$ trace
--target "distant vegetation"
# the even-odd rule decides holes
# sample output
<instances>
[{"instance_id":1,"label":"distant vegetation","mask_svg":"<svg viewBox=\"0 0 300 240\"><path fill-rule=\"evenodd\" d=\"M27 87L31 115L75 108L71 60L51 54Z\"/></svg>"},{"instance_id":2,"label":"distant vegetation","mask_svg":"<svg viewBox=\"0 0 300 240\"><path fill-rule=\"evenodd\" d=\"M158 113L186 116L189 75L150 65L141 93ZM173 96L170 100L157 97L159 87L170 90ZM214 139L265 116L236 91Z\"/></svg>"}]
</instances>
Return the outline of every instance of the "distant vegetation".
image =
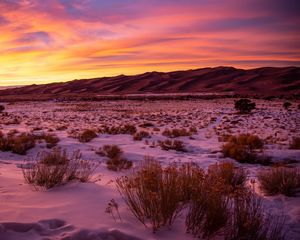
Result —
<instances>
[{"instance_id":1,"label":"distant vegetation","mask_svg":"<svg viewBox=\"0 0 300 240\"><path fill-rule=\"evenodd\" d=\"M283 106L287 111L292 105L292 103L288 102L285 102L283 105Z\"/></svg>"},{"instance_id":2,"label":"distant vegetation","mask_svg":"<svg viewBox=\"0 0 300 240\"><path fill-rule=\"evenodd\" d=\"M235 108L239 113L243 114L247 114L249 113L256 108L256 104L249 99L240 99L236 101L235 102Z\"/></svg>"}]
</instances>

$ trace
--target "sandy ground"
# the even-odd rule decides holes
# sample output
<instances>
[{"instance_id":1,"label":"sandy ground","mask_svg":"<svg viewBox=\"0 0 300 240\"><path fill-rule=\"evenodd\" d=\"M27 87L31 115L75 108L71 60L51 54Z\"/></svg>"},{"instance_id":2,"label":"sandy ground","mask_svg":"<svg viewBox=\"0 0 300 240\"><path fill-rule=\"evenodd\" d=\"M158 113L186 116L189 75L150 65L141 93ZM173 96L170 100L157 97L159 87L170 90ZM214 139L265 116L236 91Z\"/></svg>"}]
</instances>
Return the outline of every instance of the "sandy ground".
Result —
<instances>
[{"instance_id":1,"label":"sandy ground","mask_svg":"<svg viewBox=\"0 0 300 240\"><path fill-rule=\"evenodd\" d=\"M147 155L152 156L163 164L167 164L174 161L181 162L195 162L205 169L211 164L224 160L220 151L222 143L217 140L223 134L253 133L259 136L265 140L266 144L265 154L273 157L274 161L281 161L296 160L299 167L300 157L300 151L288 149L289 143L293 137L300 136L300 111L296 109L296 103L289 112L282 108L282 101L277 100L271 101L256 100L257 108L254 113L246 117L235 113L232 99L224 100L220 99L213 101L159 101L71 102L64 103L52 102L36 102L5 104L7 115L0 116L0 129L4 134L14 129L23 132L32 132L36 133L49 132L56 134L60 139L59 146L71 152L78 149L83 153L83 159L100 163L94 174L95 182L87 183L75 182L49 190L37 191L31 186L25 183L20 166L25 160L36 155L39 151L49 151L46 147L44 142L39 143L24 156L18 155L8 152L0 152L0 239L123 239L192 239L191 235L185 233L184 224L184 216L179 217L171 229L161 229L158 233L154 234L137 221L130 212L117 191L114 182L117 177L127 174L130 170L118 172L107 170L105 162L106 158L96 154L95 150L106 144L116 144L123 149L125 157L133 161L134 166ZM300 197L285 197L280 195L273 197L264 197L266 206L273 212L282 212L287 218L287 239L300 239ZM149 131L151 138L143 141L134 141L131 135L117 135L101 134L90 142L81 144L77 139L70 137L71 133L85 129L96 129L103 125L111 126L123 123L132 123L140 129ZM158 147L151 147L152 142L167 138L160 133L166 128L187 128L196 127L199 132L191 137L179 137L185 144L187 152L165 151ZM114 198L119 204L122 221L115 222L113 218L105 212L108 202ZM263 166L244 164L242 166L248 170L250 179L256 178L256 172ZM152 123L152 127L142 128L138 126L145 122ZM159 128L161 131L154 131L154 127Z\"/></svg>"}]
</instances>

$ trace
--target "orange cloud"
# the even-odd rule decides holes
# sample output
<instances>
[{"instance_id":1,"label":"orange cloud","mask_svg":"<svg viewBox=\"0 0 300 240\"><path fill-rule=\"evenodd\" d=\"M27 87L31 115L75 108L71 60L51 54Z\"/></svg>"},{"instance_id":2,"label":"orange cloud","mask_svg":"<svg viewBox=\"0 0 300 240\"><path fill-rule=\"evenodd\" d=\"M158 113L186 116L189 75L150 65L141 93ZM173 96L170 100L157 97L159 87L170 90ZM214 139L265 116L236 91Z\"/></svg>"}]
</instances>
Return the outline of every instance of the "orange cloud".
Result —
<instances>
[{"instance_id":1,"label":"orange cloud","mask_svg":"<svg viewBox=\"0 0 300 240\"><path fill-rule=\"evenodd\" d=\"M298 27L300 21L297 12L299 5L293 0L264 1L252 0L239 1L201 0L152 1L122 0L109 1L89 0L51 0L47 1L29 0L2 0L0 4L0 85L18 85L59 81L65 81L74 79L137 73L154 70L159 71L164 71L222 65L229 65L246 68L264 66L273 66L300 65L300 39Z\"/></svg>"}]
</instances>

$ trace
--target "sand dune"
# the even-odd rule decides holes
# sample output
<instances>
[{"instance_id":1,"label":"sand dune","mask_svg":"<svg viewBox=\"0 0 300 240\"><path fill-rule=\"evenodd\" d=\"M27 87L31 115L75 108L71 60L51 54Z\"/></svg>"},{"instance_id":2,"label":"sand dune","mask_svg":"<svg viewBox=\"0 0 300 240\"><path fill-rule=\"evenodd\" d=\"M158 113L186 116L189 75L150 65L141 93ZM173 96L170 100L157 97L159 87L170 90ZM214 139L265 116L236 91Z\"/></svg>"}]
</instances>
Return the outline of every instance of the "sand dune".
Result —
<instances>
[{"instance_id":1,"label":"sand dune","mask_svg":"<svg viewBox=\"0 0 300 240\"><path fill-rule=\"evenodd\" d=\"M54 95L75 94L127 94L150 93L184 93L207 92L232 92L240 94L253 94L270 95L285 94L300 94L300 67L295 67L275 68L269 67L246 70L229 67L217 67L215 68L205 68L193 70L169 72L170 73L154 72L148 72L143 74L132 76L128 76L122 75L114 77L108 77L89 79L75 80L64 83L56 83L41 85L33 85L21 87L14 89L8 89L0 91L1 96L12 95L37 94L50 94Z\"/></svg>"}]
</instances>

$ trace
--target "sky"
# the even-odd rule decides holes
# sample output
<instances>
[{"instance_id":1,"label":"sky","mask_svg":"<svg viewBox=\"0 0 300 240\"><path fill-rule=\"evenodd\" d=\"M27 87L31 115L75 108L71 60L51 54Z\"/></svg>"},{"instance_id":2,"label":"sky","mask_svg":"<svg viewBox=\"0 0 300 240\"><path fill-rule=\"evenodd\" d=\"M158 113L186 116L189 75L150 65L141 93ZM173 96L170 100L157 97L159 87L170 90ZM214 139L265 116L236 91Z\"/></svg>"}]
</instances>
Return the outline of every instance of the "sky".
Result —
<instances>
[{"instance_id":1,"label":"sky","mask_svg":"<svg viewBox=\"0 0 300 240\"><path fill-rule=\"evenodd\" d=\"M151 71L168 71L220 66L233 66L239 68L251 68L267 66L300 66L300 0L294 0L0 0L0 86L35 84L66 81L76 79L118 75L123 74L131 75Z\"/></svg>"}]
</instances>

